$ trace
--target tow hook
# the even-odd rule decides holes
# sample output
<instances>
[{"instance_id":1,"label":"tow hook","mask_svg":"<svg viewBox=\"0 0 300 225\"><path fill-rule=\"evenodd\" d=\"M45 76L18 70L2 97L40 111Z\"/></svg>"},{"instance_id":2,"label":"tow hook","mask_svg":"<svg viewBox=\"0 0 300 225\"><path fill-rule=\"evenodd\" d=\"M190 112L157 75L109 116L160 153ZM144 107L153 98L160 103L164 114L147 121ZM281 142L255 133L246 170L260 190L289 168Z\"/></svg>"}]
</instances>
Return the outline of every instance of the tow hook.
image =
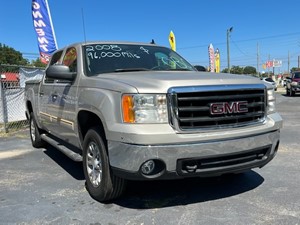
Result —
<instances>
[{"instance_id":1,"label":"tow hook","mask_svg":"<svg viewBox=\"0 0 300 225\"><path fill-rule=\"evenodd\" d=\"M189 173L194 173L196 170L198 166L196 165L186 165L186 168Z\"/></svg>"}]
</instances>

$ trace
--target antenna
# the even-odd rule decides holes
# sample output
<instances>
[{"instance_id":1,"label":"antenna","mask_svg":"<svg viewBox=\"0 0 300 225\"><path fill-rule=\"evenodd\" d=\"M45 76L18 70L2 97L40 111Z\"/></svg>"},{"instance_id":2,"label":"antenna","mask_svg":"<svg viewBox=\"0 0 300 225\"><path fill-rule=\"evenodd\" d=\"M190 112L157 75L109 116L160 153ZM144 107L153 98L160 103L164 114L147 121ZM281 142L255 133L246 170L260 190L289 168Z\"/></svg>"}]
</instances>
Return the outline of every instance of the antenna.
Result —
<instances>
[{"instance_id":1,"label":"antenna","mask_svg":"<svg viewBox=\"0 0 300 225\"><path fill-rule=\"evenodd\" d=\"M83 8L81 8L82 20L83 28L84 38L84 42L86 42L86 37L85 28L84 17Z\"/></svg>"}]
</instances>

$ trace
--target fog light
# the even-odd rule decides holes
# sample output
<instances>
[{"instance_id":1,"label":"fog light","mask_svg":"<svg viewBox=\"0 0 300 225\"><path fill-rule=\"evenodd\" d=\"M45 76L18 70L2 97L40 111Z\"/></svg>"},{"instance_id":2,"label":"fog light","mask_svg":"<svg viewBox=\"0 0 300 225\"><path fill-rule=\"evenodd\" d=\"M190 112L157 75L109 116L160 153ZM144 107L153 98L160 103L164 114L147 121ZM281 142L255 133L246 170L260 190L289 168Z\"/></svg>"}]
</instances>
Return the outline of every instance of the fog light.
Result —
<instances>
[{"instance_id":1,"label":"fog light","mask_svg":"<svg viewBox=\"0 0 300 225\"><path fill-rule=\"evenodd\" d=\"M142 163L141 169L142 173L146 175L147 175L151 174L154 170L155 166L155 162L152 160L148 160L150 161L146 161L143 165Z\"/></svg>"}]
</instances>

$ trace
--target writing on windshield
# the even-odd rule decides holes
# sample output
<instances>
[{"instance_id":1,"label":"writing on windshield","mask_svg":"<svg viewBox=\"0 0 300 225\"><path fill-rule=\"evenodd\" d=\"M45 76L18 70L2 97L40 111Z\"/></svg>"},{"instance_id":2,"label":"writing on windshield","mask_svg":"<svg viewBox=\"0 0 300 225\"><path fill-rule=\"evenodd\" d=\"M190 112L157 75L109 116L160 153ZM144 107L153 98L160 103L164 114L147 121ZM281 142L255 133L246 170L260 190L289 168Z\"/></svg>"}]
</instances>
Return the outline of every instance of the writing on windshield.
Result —
<instances>
[{"instance_id":1,"label":"writing on windshield","mask_svg":"<svg viewBox=\"0 0 300 225\"><path fill-rule=\"evenodd\" d=\"M133 71L134 69L153 70L171 70L169 69L177 70L175 69L184 70L193 70L193 67L181 57L179 55L167 48L156 46L150 46L127 44L129 45L121 44L95 44L93 45L88 45L84 47L85 55L86 53L87 71L88 75L93 75L101 73L106 73L120 71Z\"/></svg>"}]
</instances>

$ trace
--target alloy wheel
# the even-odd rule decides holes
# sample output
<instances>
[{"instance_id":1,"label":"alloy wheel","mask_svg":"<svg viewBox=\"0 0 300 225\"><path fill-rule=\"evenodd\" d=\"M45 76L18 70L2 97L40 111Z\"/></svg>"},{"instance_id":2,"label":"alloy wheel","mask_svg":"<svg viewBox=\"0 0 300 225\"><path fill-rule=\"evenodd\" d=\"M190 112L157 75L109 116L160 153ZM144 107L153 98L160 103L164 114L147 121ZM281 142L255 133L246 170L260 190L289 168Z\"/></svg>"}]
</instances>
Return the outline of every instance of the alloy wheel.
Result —
<instances>
[{"instance_id":1,"label":"alloy wheel","mask_svg":"<svg viewBox=\"0 0 300 225\"><path fill-rule=\"evenodd\" d=\"M89 143L86 158L86 164L88 176L90 181L94 187L98 187L100 185L102 177L102 162L101 160L99 148L97 144L93 141Z\"/></svg>"}]
</instances>

